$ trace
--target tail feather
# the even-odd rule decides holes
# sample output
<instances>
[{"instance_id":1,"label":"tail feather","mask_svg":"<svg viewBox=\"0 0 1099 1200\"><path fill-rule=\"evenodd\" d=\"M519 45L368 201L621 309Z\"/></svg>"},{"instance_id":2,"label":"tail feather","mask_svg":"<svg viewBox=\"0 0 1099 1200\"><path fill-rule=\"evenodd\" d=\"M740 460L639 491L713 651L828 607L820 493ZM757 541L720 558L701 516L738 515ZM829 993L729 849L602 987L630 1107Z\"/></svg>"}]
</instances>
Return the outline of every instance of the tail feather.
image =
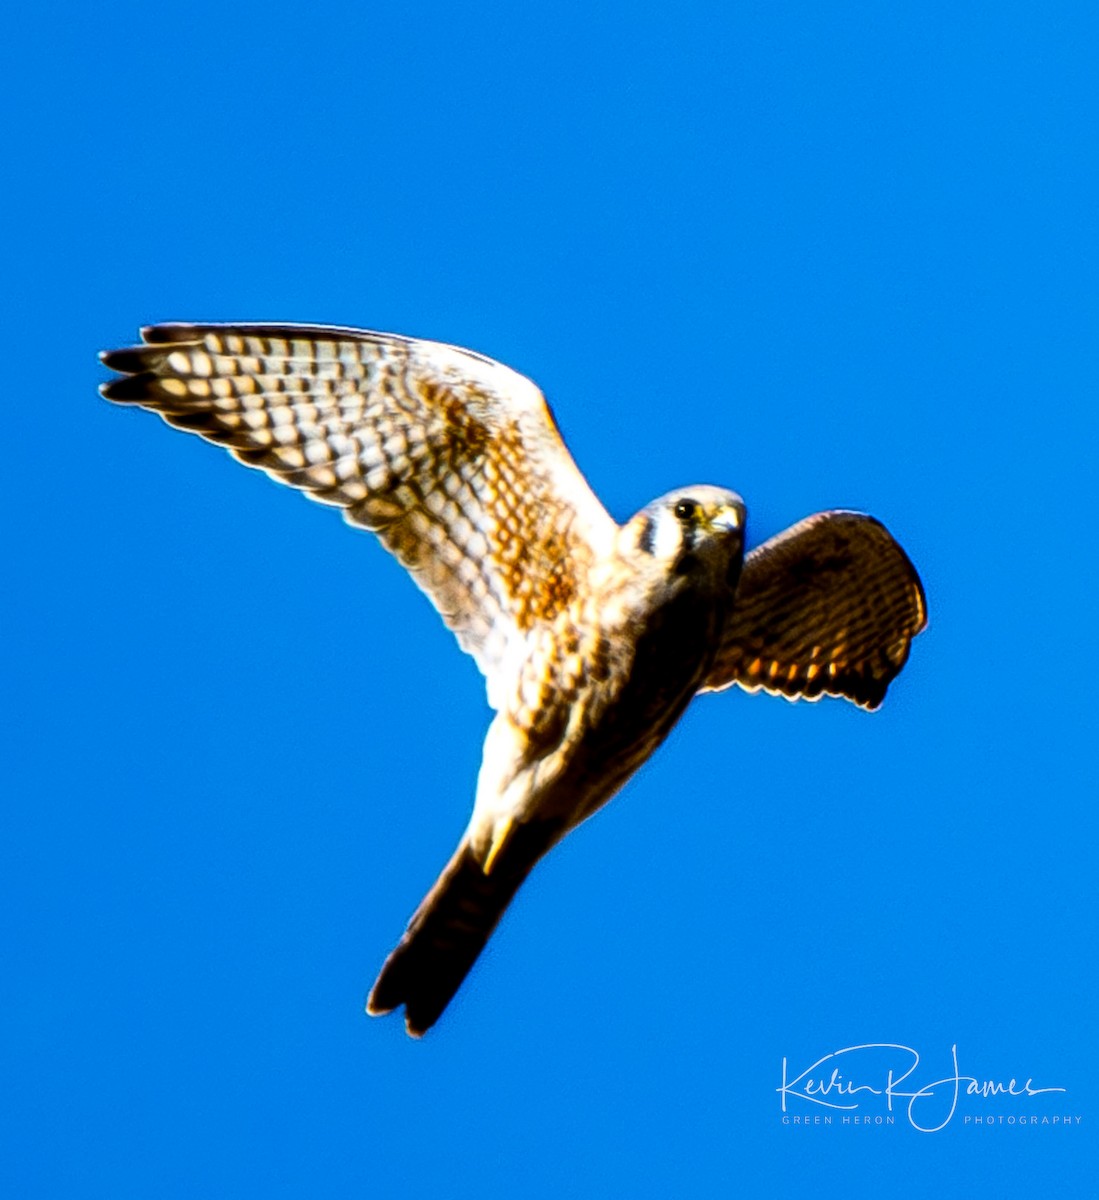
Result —
<instances>
[{"instance_id":1,"label":"tail feather","mask_svg":"<svg viewBox=\"0 0 1099 1200\"><path fill-rule=\"evenodd\" d=\"M388 1013L404 1004L407 1031L415 1038L424 1035L448 1005L481 952L513 896L547 846L541 837L536 851L526 836L514 839L494 862L488 875L468 840L464 839L411 920L402 939L384 963L368 999L367 1010L372 1016Z\"/></svg>"}]
</instances>

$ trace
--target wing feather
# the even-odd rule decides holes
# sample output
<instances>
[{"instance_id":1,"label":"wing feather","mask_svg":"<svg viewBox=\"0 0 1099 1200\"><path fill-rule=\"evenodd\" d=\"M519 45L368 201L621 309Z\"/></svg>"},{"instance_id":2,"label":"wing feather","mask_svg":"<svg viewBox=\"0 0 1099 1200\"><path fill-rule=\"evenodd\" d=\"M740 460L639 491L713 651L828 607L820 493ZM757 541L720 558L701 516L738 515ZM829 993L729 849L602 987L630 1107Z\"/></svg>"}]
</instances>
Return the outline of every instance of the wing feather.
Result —
<instances>
[{"instance_id":1,"label":"wing feather","mask_svg":"<svg viewBox=\"0 0 1099 1200\"><path fill-rule=\"evenodd\" d=\"M568 603L593 557L609 553L616 527L585 481L565 447L543 395L530 380L484 356L444 344L381 333L328 326L160 324L142 329L143 345L101 354L104 364L122 374L100 389L107 399L156 411L170 424L226 447L239 461L342 511L348 522L374 531L411 573L489 680L491 703L494 681L514 661L532 627L551 621Z\"/></svg>"},{"instance_id":2,"label":"wing feather","mask_svg":"<svg viewBox=\"0 0 1099 1200\"><path fill-rule=\"evenodd\" d=\"M792 699L816 699L825 694L845 697L870 710L880 706L889 684L906 663L912 639L927 625L926 601L919 577L903 550L880 522L864 514L834 510L809 517L755 549L746 557L733 613L716 660L702 691L720 690L735 684L752 693L760 689Z\"/></svg>"}]
</instances>

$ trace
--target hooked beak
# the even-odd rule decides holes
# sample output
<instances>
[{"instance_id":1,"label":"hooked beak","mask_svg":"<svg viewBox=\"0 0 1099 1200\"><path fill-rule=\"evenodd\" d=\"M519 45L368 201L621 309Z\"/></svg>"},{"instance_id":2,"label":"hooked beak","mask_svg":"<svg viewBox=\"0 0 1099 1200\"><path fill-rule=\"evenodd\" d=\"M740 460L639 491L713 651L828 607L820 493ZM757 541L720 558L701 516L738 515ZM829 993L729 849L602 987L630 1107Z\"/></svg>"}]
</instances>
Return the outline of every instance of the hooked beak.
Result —
<instances>
[{"instance_id":1,"label":"hooked beak","mask_svg":"<svg viewBox=\"0 0 1099 1200\"><path fill-rule=\"evenodd\" d=\"M745 511L742 506L729 505L720 509L709 522L711 529L719 532L730 533L743 531L745 520Z\"/></svg>"}]
</instances>

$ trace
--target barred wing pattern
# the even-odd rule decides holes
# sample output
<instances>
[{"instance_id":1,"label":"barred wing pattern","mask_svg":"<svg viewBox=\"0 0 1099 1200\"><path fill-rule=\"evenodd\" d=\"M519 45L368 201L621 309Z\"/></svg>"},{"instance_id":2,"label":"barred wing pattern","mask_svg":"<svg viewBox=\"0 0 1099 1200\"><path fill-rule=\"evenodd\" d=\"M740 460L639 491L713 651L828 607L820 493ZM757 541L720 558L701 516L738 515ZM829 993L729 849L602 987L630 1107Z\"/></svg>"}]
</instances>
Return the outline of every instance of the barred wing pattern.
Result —
<instances>
[{"instance_id":1,"label":"barred wing pattern","mask_svg":"<svg viewBox=\"0 0 1099 1200\"><path fill-rule=\"evenodd\" d=\"M817 699L823 694L843 696L870 710L880 706L888 685L907 661L911 640L926 626L926 603L919 577L902 549L879 521L858 512L834 511L812 515L764 544L746 556L732 617L703 691L720 690L735 684L752 693L760 689L792 699Z\"/></svg>"},{"instance_id":2,"label":"barred wing pattern","mask_svg":"<svg viewBox=\"0 0 1099 1200\"><path fill-rule=\"evenodd\" d=\"M227 447L238 460L343 511L348 522L374 531L412 574L488 679L490 704L496 684L525 656L523 646L532 627L550 622L569 605L589 562L610 552L616 527L570 458L540 391L531 381L494 360L444 344L366 331L323 326L162 324L142 329L143 346L103 353L102 362L125 375L102 386L104 397L156 411L169 423Z\"/></svg>"}]
</instances>

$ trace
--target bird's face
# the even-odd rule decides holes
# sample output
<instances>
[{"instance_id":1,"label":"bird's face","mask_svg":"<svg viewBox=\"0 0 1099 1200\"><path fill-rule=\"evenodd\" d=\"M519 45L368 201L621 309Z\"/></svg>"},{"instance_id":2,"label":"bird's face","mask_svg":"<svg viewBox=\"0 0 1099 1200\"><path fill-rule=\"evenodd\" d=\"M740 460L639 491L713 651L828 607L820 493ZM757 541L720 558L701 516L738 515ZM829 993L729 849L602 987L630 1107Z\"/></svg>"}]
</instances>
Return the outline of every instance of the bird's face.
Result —
<instances>
[{"instance_id":1,"label":"bird's face","mask_svg":"<svg viewBox=\"0 0 1099 1200\"><path fill-rule=\"evenodd\" d=\"M746 509L741 497L728 490L706 485L700 485L671 492L647 505L623 527L621 546L636 563L659 565L667 577L691 577L697 582L735 590L743 561Z\"/></svg>"}]
</instances>

